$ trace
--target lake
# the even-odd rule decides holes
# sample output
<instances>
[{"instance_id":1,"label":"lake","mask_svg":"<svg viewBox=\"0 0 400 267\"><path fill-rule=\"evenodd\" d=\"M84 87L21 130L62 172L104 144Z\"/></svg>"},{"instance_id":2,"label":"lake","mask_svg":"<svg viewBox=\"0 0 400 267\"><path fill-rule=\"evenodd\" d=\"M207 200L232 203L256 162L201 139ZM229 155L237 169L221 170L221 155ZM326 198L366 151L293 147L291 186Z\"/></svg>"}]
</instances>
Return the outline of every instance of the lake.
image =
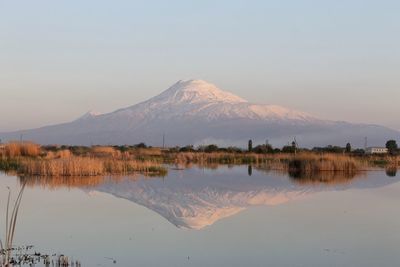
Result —
<instances>
[{"instance_id":1,"label":"lake","mask_svg":"<svg viewBox=\"0 0 400 267\"><path fill-rule=\"evenodd\" d=\"M15 197L23 180L27 183L19 213L15 242L16 245L34 244L36 250L48 253L62 253L81 261L83 266L230 266L389 266L398 266L400 259L400 175L381 171L369 172L354 178L339 179L335 182L324 183L314 179L297 179L281 174L254 169L249 170L247 166L223 167L214 169L192 168L184 170L170 169L166 177L137 177L53 178L20 178L0 173L0 214L4 214L9 186ZM3 236L5 216L0 216L1 237Z\"/></svg>"}]
</instances>

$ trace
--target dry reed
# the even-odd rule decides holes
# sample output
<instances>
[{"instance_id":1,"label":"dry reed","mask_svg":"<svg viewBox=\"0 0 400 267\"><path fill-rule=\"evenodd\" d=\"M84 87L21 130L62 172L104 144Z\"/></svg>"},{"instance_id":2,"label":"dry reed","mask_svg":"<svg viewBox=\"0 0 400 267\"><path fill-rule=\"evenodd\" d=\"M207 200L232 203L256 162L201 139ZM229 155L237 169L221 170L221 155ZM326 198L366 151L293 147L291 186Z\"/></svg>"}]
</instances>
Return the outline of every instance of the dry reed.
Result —
<instances>
[{"instance_id":1,"label":"dry reed","mask_svg":"<svg viewBox=\"0 0 400 267\"><path fill-rule=\"evenodd\" d=\"M79 177L88 176L94 176L118 174L124 175L136 173L138 172L146 174L165 174L166 170L161 165L150 162L144 162L132 160L125 160L82 157L72 156L66 158L44 159L24 159L19 162L19 166L18 173L31 176L81 176Z\"/></svg>"},{"instance_id":2,"label":"dry reed","mask_svg":"<svg viewBox=\"0 0 400 267\"><path fill-rule=\"evenodd\" d=\"M36 157L40 155L41 151L40 146L36 144L29 142L13 142L5 145L3 150L4 156L12 158L12 157L27 156L32 157Z\"/></svg>"},{"instance_id":3,"label":"dry reed","mask_svg":"<svg viewBox=\"0 0 400 267\"><path fill-rule=\"evenodd\" d=\"M90 152L91 156L98 157L106 157L119 158L121 157L121 153L122 152L118 151L112 147L100 146L93 146Z\"/></svg>"},{"instance_id":4,"label":"dry reed","mask_svg":"<svg viewBox=\"0 0 400 267\"><path fill-rule=\"evenodd\" d=\"M6 213L6 228L4 244L0 239L0 247L1 251L0 256L2 266L9 266L12 259L13 243L14 239L18 215L19 210L22 199L23 192L25 188L25 183L23 183L19 193L15 202L13 206L11 214L10 213L11 190L9 192L7 200Z\"/></svg>"}]
</instances>

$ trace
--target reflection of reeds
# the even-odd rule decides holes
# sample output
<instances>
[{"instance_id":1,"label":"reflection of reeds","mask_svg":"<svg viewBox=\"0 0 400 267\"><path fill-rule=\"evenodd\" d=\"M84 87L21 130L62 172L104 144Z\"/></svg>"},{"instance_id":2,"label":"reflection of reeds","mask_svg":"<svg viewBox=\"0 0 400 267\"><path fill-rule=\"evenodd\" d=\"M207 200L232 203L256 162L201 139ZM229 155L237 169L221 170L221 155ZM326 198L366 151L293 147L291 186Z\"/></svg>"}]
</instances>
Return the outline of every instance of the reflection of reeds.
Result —
<instances>
[{"instance_id":1,"label":"reflection of reeds","mask_svg":"<svg viewBox=\"0 0 400 267\"><path fill-rule=\"evenodd\" d=\"M395 177L397 174L398 169L397 166L395 167L390 167L386 168L386 170L385 171L387 176L391 177Z\"/></svg>"},{"instance_id":2,"label":"reflection of reeds","mask_svg":"<svg viewBox=\"0 0 400 267\"><path fill-rule=\"evenodd\" d=\"M56 189L62 187L71 188L80 187L78 188L84 187L89 188L97 186L107 182L117 183L123 181L127 179L132 180L136 180L139 176L134 175L126 176L95 176L83 177L79 176L77 177L73 176L69 177L61 176L50 176L46 177L30 176L19 177L20 183L25 183L29 187L42 186L40 187L51 189Z\"/></svg>"},{"instance_id":3,"label":"reflection of reeds","mask_svg":"<svg viewBox=\"0 0 400 267\"><path fill-rule=\"evenodd\" d=\"M341 171L323 171L306 174L301 172L289 172L286 170L272 170L268 168L264 168L263 166L256 166L255 169L262 172L269 173L275 173L281 175L288 175L293 182L304 185L316 185L321 184L334 185L345 184L351 182L355 178L359 177L367 173L363 171L351 172L353 173L348 173Z\"/></svg>"},{"instance_id":4,"label":"reflection of reeds","mask_svg":"<svg viewBox=\"0 0 400 267\"><path fill-rule=\"evenodd\" d=\"M21 188L13 207L11 217L9 212L10 208L11 190L9 192L7 200L6 215L6 225L5 240L4 244L0 239L1 252L0 254L2 257L2 263L4 266L8 266L12 257L13 242L15 235L16 225L18 216L19 208L21 203L23 192L25 188L25 182Z\"/></svg>"},{"instance_id":5,"label":"reflection of reeds","mask_svg":"<svg viewBox=\"0 0 400 267\"><path fill-rule=\"evenodd\" d=\"M358 176L362 174L362 172L348 173L341 171L320 171L322 172L317 172L309 174L301 174L294 172L289 172L290 178L297 183L307 185L326 184L333 185L344 184L349 183L353 179Z\"/></svg>"}]
</instances>

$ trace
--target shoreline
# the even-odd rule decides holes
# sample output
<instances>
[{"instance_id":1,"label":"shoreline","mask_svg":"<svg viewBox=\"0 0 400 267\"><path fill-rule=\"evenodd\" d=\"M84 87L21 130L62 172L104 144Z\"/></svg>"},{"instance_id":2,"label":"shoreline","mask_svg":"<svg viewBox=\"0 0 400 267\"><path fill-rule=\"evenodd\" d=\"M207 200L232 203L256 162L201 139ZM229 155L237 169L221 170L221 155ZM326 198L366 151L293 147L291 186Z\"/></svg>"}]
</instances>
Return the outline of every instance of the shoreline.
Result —
<instances>
[{"instance_id":1,"label":"shoreline","mask_svg":"<svg viewBox=\"0 0 400 267\"><path fill-rule=\"evenodd\" d=\"M151 176L165 176L169 170L163 164L175 165L178 169L184 169L193 164L201 166L226 165L248 165L267 170L281 171L291 173L295 176L304 176L327 172L340 172L350 175L358 172L385 169L397 169L400 165L400 157L387 155L356 155L349 153L324 153L298 149L297 153L260 153L222 149L211 151L181 151L176 148L130 147L102 146L83 147L79 146L42 146L28 142L16 142L3 145L0 151L0 171L15 171L18 175L29 176L59 176L66 177L79 176L83 177L105 175L122 175L141 174Z\"/></svg>"}]
</instances>

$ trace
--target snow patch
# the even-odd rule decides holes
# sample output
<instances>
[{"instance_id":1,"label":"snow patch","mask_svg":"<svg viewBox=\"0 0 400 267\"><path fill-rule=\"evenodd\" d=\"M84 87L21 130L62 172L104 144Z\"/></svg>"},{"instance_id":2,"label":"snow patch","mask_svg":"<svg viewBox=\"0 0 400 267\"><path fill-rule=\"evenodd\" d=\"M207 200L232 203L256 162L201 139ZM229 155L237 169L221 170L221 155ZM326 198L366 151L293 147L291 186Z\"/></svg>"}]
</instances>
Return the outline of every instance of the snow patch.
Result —
<instances>
[{"instance_id":1,"label":"snow patch","mask_svg":"<svg viewBox=\"0 0 400 267\"><path fill-rule=\"evenodd\" d=\"M83 115L76 120L77 121L89 119L96 117L100 115L101 115L101 113L93 111L89 111Z\"/></svg>"}]
</instances>

